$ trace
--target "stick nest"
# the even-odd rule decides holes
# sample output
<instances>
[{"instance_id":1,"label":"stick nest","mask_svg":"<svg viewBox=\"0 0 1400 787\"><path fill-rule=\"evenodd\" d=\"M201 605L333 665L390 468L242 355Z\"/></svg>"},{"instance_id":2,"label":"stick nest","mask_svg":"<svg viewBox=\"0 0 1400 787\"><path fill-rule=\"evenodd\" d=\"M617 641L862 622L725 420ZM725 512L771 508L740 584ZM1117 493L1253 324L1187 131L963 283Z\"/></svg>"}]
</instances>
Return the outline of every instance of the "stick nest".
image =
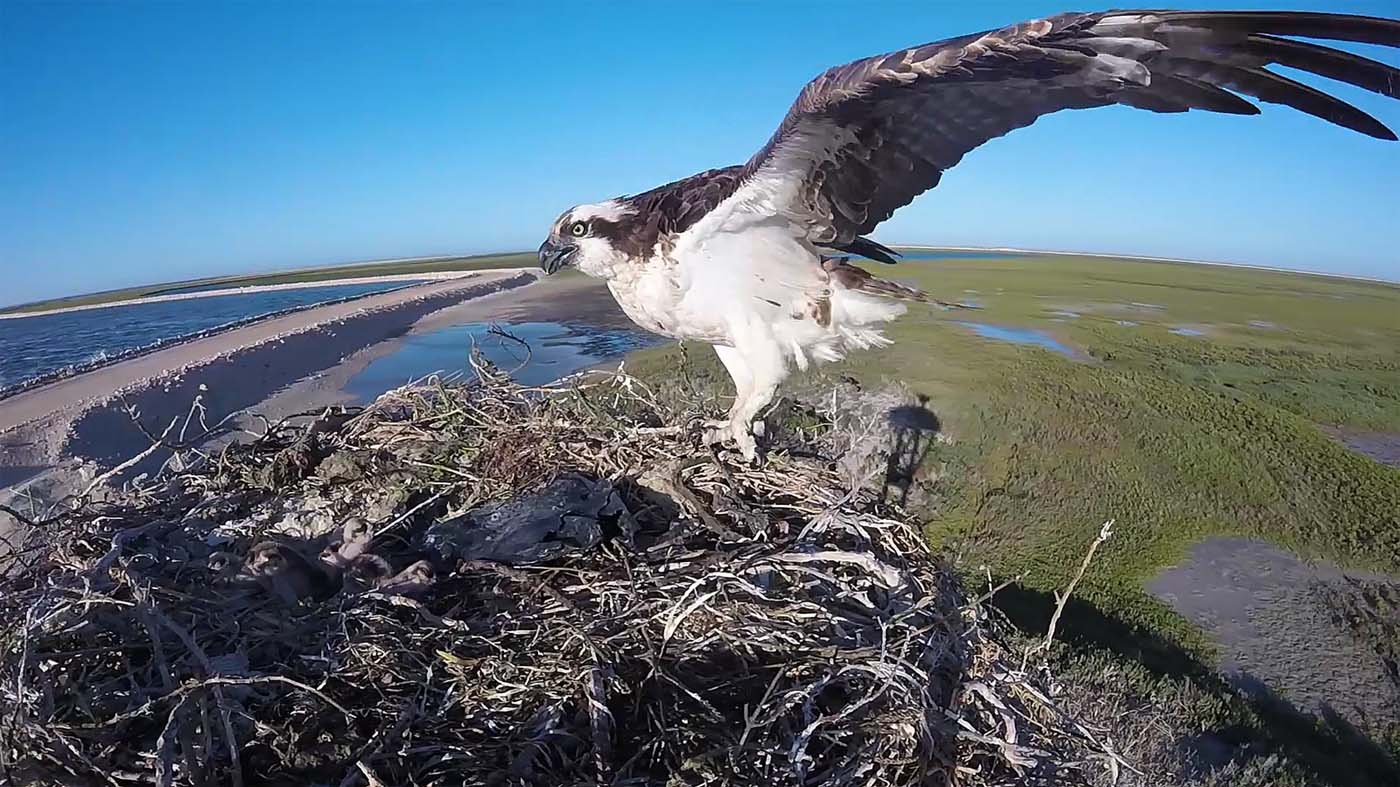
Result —
<instances>
[{"instance_id":1,"label":"stick nest","mask_svg":"<svg viewBox=\"0 0 1400 787\"><path fill-rule=\"evenodd\" d=\"M773 437L775 449L761 468L735 464L695 446L693 401L655 392L622 372L599 375L556 389L526 389L485 368L471 385L423 384L391 392L369 407L289 419L188 469L163 473L69 506L33 534L0 583L0 783L246 785L824 784L861 785L1073 783L1117 768L1119 760L1094 734L1055 707L1046 673L1003 645L983 606L969 599L908 518L842 478L831 447L842 444L830 413L812 409ZM472 522L468 512L524 497L562 477L582 479L614 503L595 519L601 538L585 546L555 544L545 561L445 560L425 547L430 528Z\"/></svg>"}]
</instances>

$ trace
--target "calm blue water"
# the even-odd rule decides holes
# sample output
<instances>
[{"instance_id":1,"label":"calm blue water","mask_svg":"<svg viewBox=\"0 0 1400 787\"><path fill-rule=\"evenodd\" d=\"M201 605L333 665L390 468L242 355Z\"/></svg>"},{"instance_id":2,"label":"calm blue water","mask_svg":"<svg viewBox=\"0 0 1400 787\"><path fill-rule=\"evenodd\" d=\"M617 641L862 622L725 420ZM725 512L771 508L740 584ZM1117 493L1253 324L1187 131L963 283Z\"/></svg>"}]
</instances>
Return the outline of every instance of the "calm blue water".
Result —
<instances>
[{"instance_id":1,"label":"calm blue water","mask_svg":"<svg viewBox=\"0 0 1400 787\"><path fill-rule=\"evenodd\" d=\"M501 325L503 329L529 344L529 355L519 343L491 334L489 324L475 323L454 326L422 335L410 335L396 352L373 361L347 383L344 390L362 402L369 402L386 391L436 372L469 374L468 359L474 343L486 358L505 371L512 371L515 379L525 385L542 385L634 350L665 341L661 337L635 331L609 329L549 322L527 322Z\"/></svg>"},{"instance_id":2,"label":"calm blue water","mask_svg":"<svg viewBox=\"0 0 1400 787\"><path fill-rule=\"evenodd\" d=\"M416 282L397 281L373 283L345 284L222 295L163 302L115 306L47 315L0 320L0 389L71 367L118 355L142 347L280 311L399 288Z\"/></svg>"},{"instance_id":3,"label":"calm blue water","mask_svg":"<svg viewBox=\"0 0 1400 787\"><path fill-rule=\"evenodd\" d=\"M1072 358L1081 358L1080 354L1070 347L1058 341L1045 332L1032 329L1006 327L974 322L960 321L958 324L971 329L979 336L999 341L1020 344L1027 344L1044 348Z\"/></svg>"}]
</instances>

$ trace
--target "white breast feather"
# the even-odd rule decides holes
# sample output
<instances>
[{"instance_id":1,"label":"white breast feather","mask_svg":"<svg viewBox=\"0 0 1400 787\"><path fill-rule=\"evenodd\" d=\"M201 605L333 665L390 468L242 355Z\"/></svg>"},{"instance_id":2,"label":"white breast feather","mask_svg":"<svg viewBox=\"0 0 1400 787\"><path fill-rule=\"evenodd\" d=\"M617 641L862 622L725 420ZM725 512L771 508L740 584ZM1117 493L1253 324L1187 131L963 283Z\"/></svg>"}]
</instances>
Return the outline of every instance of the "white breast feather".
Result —
<instances>
[{"instance_id":1,"label":"white breast feather","mask_svg":"<svg viewBox=\"0 0 1400 787\"><path fill-rule=\"evenodd\" d=\"M731 212L728 225L703 237L683 235L673 258L679 272L680 296L674 311L677 334L738 347L748 344L777 344L783 357L805 370L811 360L838 361L847 350L888 344L877 325L904 313L904 305L886 298L847 290L831 281L820 265L818 253L797 235L797 230L784 218L741 211Z\"/></svg>"}]
</instances>

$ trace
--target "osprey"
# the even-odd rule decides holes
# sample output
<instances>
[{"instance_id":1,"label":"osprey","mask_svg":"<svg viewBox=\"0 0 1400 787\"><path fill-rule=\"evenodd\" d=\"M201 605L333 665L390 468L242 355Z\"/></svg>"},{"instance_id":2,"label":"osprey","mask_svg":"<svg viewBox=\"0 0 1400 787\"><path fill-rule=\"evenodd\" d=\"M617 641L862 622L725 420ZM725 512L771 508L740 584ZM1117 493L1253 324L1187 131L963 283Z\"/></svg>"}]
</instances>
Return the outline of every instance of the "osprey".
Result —
<instances>
[{"instance_id":1,"label":"osprey","mask_svg":"<svg viewBox=\"0 0 1400 787\"><path fill-rule=\"evenodd\" d=\"M748 460L755 459L754 422L792 368L841 358L849 350L888 344L879 326L904 312L903 301L930 300L922 292L881 280L836 254L843 252L893 264L895 253L863 236L930 187L971 149L1056 111L1120 104L1156 112L1210 111L1251 116L1261 111L1243 96L1285 105L1373 137L1395 141L1395 134L1372 116L1324 92L1266 69L1270 64L1298 69L1395 97L1400 89L1400 68L1290 36L1400 46L1400 20L1308 12L1199 12L1154 10L1069 13L879 55L832 68L806 85L769 141L745 164L710 170L634 196L577 206L563 213L539 250L540 265L549 275L568 265L604 280L623 311L642 328L673 338L709 342L733 379L737 394L725 420L712 423L706 439L733 442Z\"/></svg>"}]
</instances>

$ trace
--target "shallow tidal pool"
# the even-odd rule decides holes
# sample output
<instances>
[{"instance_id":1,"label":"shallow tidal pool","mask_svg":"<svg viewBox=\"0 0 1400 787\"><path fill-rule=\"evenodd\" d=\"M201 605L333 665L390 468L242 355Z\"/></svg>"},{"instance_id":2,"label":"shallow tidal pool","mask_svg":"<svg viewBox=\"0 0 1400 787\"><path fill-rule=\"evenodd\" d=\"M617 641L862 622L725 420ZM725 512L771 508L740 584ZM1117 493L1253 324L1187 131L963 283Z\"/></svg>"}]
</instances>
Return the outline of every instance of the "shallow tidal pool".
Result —
<instances>
[{"instance_id":1,"label":"shallow tidal pool","mask_svg":"<svg viewBox=\"0 0 1400 787\"><path fill-rule=\"evenodd\" d=\"M471 374L469 360L474 348L485 358L525 385L544 385L586 368L624 355L628 352L658 343L661 338L641 332L553 322L483 323L457 325L418 335L409 335L395 351L372 361L346 384L344 391L362 403L370 401L386 391L432 374L455 375Z\"/></svg>"}]
</instances>

